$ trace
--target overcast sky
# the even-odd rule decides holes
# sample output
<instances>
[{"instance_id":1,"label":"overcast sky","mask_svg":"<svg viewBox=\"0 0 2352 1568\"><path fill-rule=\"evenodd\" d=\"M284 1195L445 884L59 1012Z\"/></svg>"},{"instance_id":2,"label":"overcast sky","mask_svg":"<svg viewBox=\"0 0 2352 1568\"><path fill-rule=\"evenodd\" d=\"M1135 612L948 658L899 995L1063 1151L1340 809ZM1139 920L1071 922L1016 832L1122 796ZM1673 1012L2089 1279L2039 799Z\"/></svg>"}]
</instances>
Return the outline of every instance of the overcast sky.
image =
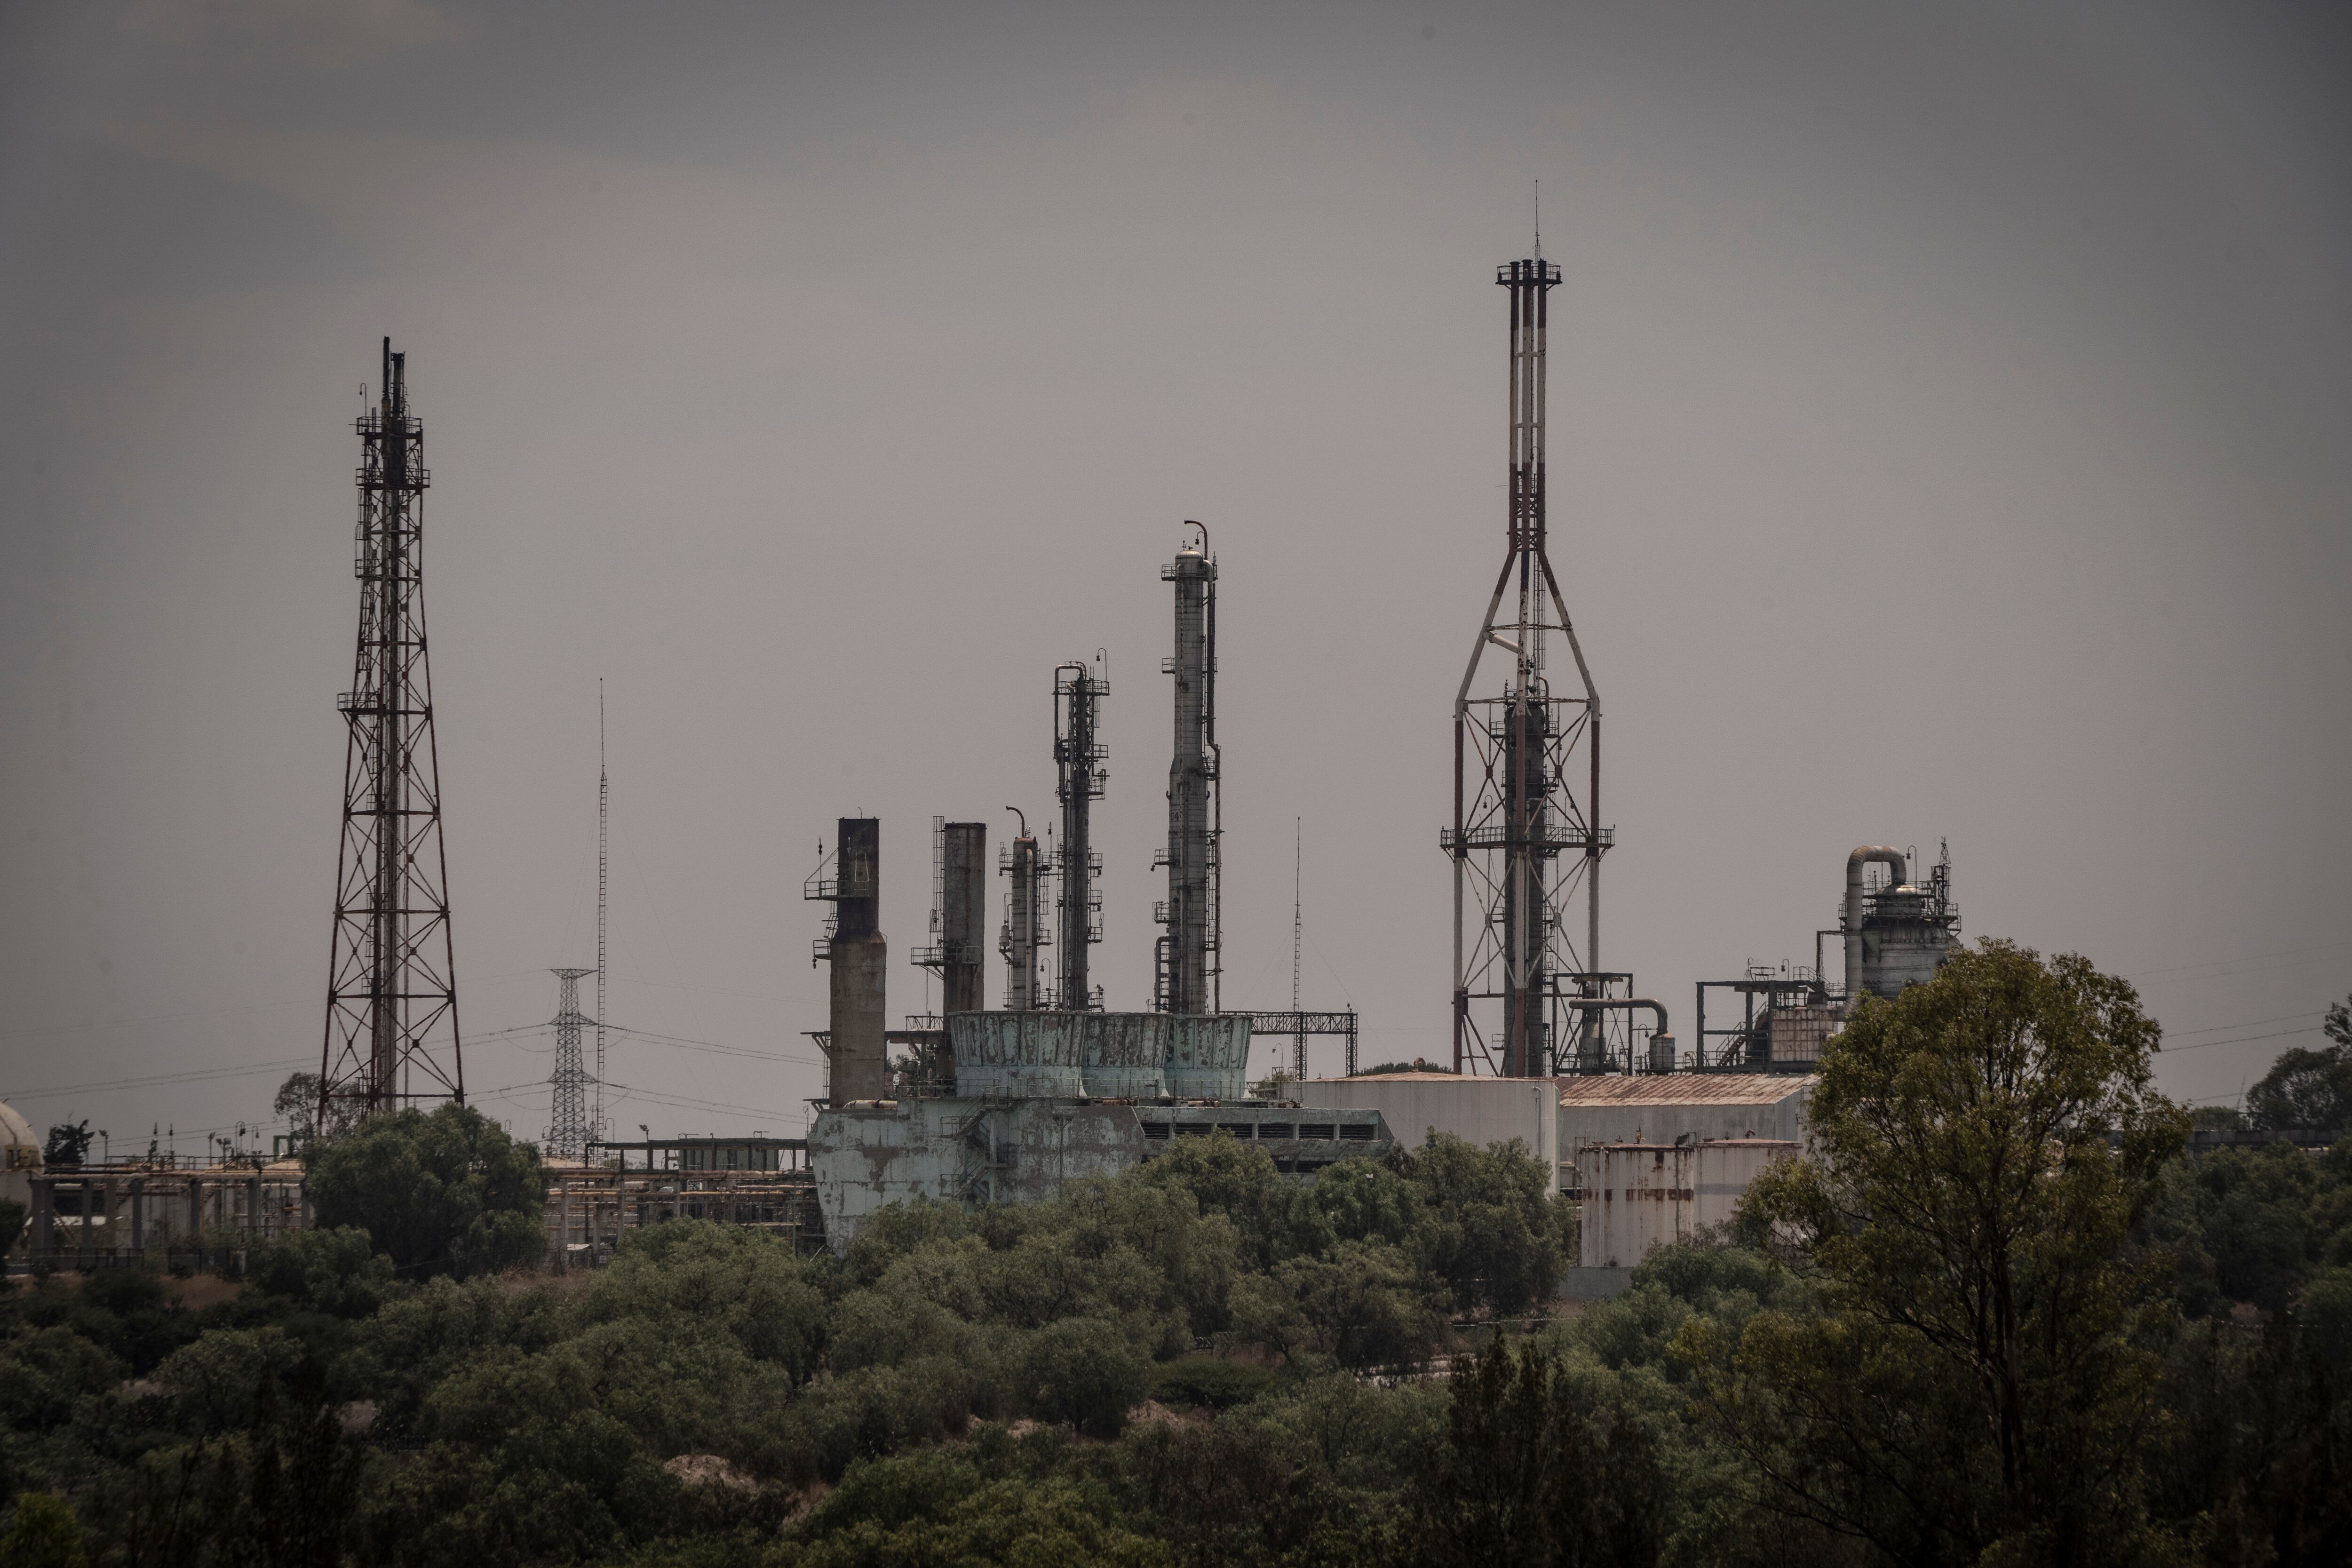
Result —
<instances>
[{"instance_id":1,"label":"overcast sky","mask_svg":"<svg viewBox=\"0 0 2352 1568\"><path fill-rule=\"evenodd\" d=\"M1112 1007L1147 1007L1169 740L1167 559L1199 517L1221 557L1229 1006L1287 1005L1293 820L1303 822L1307 1003L1360 1008L1371 1059L1448 1052L1450 700L1504 545L1505 319L1495 264L1528 254L1539 179L1545 254L1563 267L1549 336L1553 554L1608 714L1603 957L1687 1022L1694 981L1811 956L1855 843L1951 847L1966 931L2081 952L2137 982L2167 1028L2166 1089L2227 1101L2352 987L2352 12L2331 5L767 5L23 2L0 14L0 1091L38 1124L87 1115L113 1145L262 1121L278 1079L320 1056L353 629L352 421L391 333L427 435L426 583L469 1087L521 1134L545 1126L550 1046L555 965L593 963L597 681L608 694L613 793L612 1022L726 1049L620 1042L618 1128L797 1131L823 1078L803 1032L825 1023L802 883L841 814L880 816L893 1014L923 1010L929 822L1051 809L1050 670L1100 647L1110 663L1103 978Z\"/></svg>"}]
</instances>

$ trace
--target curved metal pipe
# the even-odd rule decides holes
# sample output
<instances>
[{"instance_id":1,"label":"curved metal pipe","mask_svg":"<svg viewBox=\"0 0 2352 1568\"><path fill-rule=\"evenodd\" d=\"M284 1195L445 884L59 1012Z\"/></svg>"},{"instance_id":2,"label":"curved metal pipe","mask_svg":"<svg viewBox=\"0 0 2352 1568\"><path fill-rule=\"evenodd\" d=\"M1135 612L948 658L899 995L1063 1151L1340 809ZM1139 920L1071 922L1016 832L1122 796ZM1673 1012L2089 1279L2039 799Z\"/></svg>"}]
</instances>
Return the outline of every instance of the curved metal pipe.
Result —
<instances>
[{"instance_id":1,"label":"curved metal pipe","mask_svg":"<svg viewBox=\"0 0 2352 1568\"><path fill-rule=\"evenodd\" d=\"M1656 1018L1656 1034L1672 1036L1666 1007L1653 998L1559 998L1561 1004L1571 1008L1585 1011L1646 1008L1653 1011Z\"/></svg>"},{"instance_id":2,"label":"curved metal pipe","mask_svg":"<svg viewBox=\"0 0 2352 1568\"><path fill-rule=\"evenodd\" d=\"M1850 853L1847 864L1844 912L1843 926L1844 941L1844 988L1849 1007L1859 996L1863 957L1862 929L1864 867L1874 862L1887 865L1892 871L1892 885L1900 885L1908 879L1907 858L1901 850L1886 846L1859 846Z\"/></svg>"}]
</instances>

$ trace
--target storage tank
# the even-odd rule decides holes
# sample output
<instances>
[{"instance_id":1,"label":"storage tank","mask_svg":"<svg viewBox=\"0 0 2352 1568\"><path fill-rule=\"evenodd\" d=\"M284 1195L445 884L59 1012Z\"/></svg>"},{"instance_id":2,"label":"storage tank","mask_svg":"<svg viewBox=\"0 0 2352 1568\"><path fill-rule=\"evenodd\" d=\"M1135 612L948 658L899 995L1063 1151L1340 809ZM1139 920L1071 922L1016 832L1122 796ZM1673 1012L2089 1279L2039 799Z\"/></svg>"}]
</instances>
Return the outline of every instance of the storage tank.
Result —
<instances>
[{"instance_id":1,"label":"storage tank","mask_svg":"<svg viewBox=\"0 0 2352 1568\"><path fill-rule=\"evenodd\" d=\"M1849 1005L1864 993L1893 998L1909 985L1933 979L1957 941L1959 916L1951 894L1951 870L1948 846L1925 888L1908 881L1908 856L1886 846L1856 847L1849 856L1843 920L1847 963L1846 986ZM1890 882L1874 894L1864 892L1864 868L1874 862L1889 867Z\"/></svg>"},{"instance_id":2,"label":"storage tank","mask_svg":"<svg viewBox=\"0 0 2352 1568\"><path fill-rule=\"evenodd\" d=\"M31 1176L42 1168L42 1145L31 1124L13 1108L0 1101L0 1199L12 1200L26 1206L28 1215L31 1207Z\"/></svg>"}]
</instances>

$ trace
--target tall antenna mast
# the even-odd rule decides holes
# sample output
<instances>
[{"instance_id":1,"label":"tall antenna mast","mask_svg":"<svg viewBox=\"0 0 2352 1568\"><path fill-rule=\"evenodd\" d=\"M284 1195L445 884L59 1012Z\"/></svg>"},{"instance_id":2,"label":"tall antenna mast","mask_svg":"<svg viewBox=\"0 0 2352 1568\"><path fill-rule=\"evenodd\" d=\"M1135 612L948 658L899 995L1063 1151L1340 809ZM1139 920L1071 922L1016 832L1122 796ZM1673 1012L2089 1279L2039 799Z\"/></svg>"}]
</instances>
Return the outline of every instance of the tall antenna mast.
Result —
<instances>
[{"instance_id":1,"label":"tall antenna mast","mask_svg":"<svg viewBox=\"0 0 2352 1568\"><path fill-rule=\"evenodd\" d=\"M1291 1011L1299 1026L1294 1036L1294 1081L1304 1082L1306 1076L1306 1037L1301 1015L1301 957L1303 921L1303 816L1295 820L1293 966L1291 994Z\"/></svg>"},{"instance_id":2,"label":"tall antenna mast","mask_svg":"<svg viewBox=\"0 0 2352 1568\"><path fill-rule=\"evenodd\" d=\"M606 923L608 876L608 777L605 763L605 731L604 681L599 678L599 822L594 1035L594 1103L590 1118L589 1137L601 1140L605 1129L604 1083L606 1069L605 1019L605 992L607 963Z\"/></svg>"},{"instance_id":3,"label":"tall antenna mast","mask_svg":"<svg viewBox=\"0 0 2352 1568\"><path fill-rule=\"evenodd\" d=\"M356 422L362 447L353 570L362 587L352 686L337 699L348 724L346 777L316 1129L320 1131L422 1100L464 1099L446 868L421 580L421 497L430 479L422 459L422 424L408 410L404 355L394 353L384 338L379 405Z\"/></svg>"}]
</instances>

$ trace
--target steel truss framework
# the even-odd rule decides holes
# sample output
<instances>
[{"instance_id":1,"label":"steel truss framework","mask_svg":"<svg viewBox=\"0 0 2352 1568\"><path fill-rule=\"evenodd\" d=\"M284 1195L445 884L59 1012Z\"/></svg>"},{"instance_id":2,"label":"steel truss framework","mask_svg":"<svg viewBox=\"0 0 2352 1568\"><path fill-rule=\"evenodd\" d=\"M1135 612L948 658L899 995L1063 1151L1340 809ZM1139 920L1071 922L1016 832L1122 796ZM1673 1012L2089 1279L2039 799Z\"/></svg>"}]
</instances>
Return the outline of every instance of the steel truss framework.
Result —
<instances>
[{"instance_id":1,"label":"steel truss framework","mask_svg":"<svg viewBox=\"0 0 2352 1568\"><path fill-rule=\"evenodd\" d=\"M1601 1027L1596 1010L1569 1008L1573 1043L1553 1026L1569 998L1605 995L1609 980L1599 972L1600 863L1613 837L1598 820L1601 703L1548 554L1545 428L1547 297L1560 270L1538 258L1498 268L1497 283L1508 289L1511 345L1508 403L1509 533L1507 552L1454 703L1454 821L1439 837L1454 863L1454 1006L1455 1068L1527 1077L1559 1070L1564 1058L1593 1057L1587 1036ZM1499 689L1473 696L1491 647L1507 658ZM1572 685L1556 690L1549 662L1558 647L1572 660ZM1572 940L1571 909L1582 895L1584 940Z\"/></svg>"},{"instance_id":2,"label":"steel truss framework","mask_svg":"<svg viewBox=\"0 0 2352 1568\"><path fill-rule=\"evenodd\" d=\"M545 1145L548 1154L563 1159L581 1159L588 1142L597 1136L589 1100L589 1078L582 1045L583 1027L591 1022L580 1011L579 979L597 971L574 968L553 969L560 981L559 1014L552 1021L556 1033L556 1063L550 1080L551 1088L551 1115Z\"/></svg>"},{"instance_id":3,"label":"steel truss framework","mask_svg":"<svg viewBox=\"0 0 2352 1568\"><path fill-rule=\"evenodd\" d=\"M464 1099L446 869L422 584L421 500L430 479L423 462L421 423L408 411L403 355L393 353L385 339L379 407L356 422L362 447L354 565L362 591L352 685L337 701L348 725L346 778L317 1123L320 1131L419 1101Z\"/></svg>"}]
</instances>

